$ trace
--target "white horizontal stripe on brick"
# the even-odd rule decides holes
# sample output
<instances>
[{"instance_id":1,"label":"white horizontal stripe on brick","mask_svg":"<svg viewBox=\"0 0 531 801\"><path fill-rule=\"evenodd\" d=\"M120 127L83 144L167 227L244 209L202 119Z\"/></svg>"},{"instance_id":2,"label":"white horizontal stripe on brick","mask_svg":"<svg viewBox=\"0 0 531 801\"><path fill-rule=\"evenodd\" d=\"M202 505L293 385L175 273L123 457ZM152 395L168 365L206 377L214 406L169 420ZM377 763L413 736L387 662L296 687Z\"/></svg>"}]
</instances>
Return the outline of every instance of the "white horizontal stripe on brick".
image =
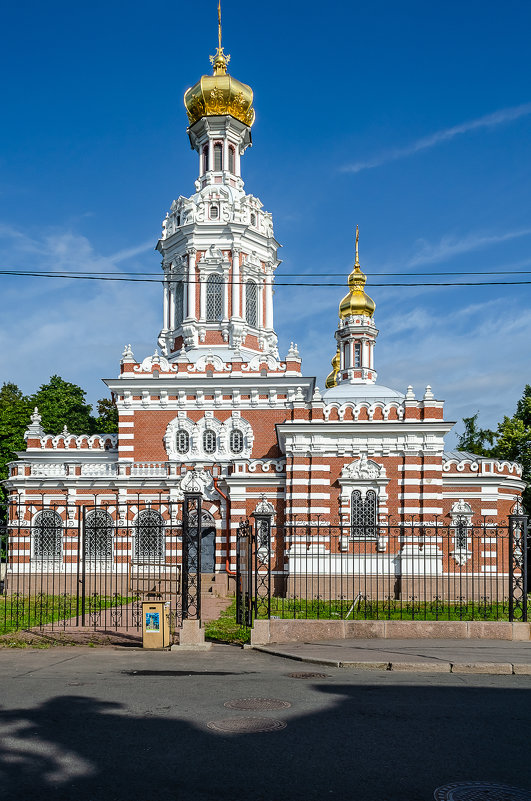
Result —
<instances>
[{"instance_id":1,"label":"white horizontal stripe on brick","mask_svg":"<svg viewBox=\"0 0 531 801\"><path fill-rule=\"evenodd\" d=\"M496 558L497 554L497 552L495 551L488 552L484 551L482 552L481 553L481 557L484 558Z\"/></svg>"},{"instance_id":2,"label":"white horizontal stripe on brick","mask_svg":"<svg viewBox=\"0 0 531 801\"><path fill-rule=\"evenodd\" d=\"M301 499L305 500L318 499L323 499L330 500L330 493L313 493L315 492L306 493L292 492L289 497L292 499Z\"/></svg>"},{"instance_id":3,"label":"white horizontal stripe on brick","mask_svg":"<svg viewBox=\"0 0 531 801\"><path fill-rule=\"evenodd\" d=\"M325 486L329 486L328 476L321 479L311 478L293 478L289 479L289 485L295 486L307 486L312 485Z\"/></svg>"},{"instance_id":4,"label":"white horizontal stripe on brick","mask_svg":"<svg viewBox=\"0 0 531 801\"><path fill-rule=\"evenodd\" d=\"M119 428L134 427L134 421L123 421L119 420Z\"/></svg>"},{"instance_id":5,"label":"white horizontal stripe on brick","mask_svg":"<svg viewBox=\"0 0 531 801\"><path fill-rule=\"evenodd\" d=\"M406 471L410 470L415 471L434 472L442 474L442 465L434 465L412 464L408 464L406 465L398 465L398 471Z\"/></svg>"},{"instance_id":6,"label":"white horizontal stripe on brick","mask_svg":"<svg viewBox=\"0 0 531 801\"><path fill-rule=\"evenodd\" d=\"M306 465L302 465L297 464L293 465L286 465L286 470L306 472L310 471L323 472L330 472L331 468L330 465L323 464L317 465L318 464Z\"/></svg>"},{"instance_id":7,"label":"white horizontal stripe on brick","mask_svg":"<svg viewBox=\"0 0 531 801\"><path fill-rule=\"evenodd\" d=\"M134 439L135 436L134 433L128 434L130 433L119 433L119 440L130 440Z\"/></svg>"},{"instance_id":8,"label":"white horizontal stripe on brick","mask_svg":"<svg viewBox=\"0 0 531 801\"><path fill-rule=\"evenodd\" d=\"M132 445L123 445L123 446L119 444L119 452L126 451L134 451L134 446Z\"/></svg>"},{"instance_id":9,"label":"white horizontal stripe on brick","mask_svg":"<svg viewBox=\"0 0 531 801\"><path fill-rule=\"evenodd\" d=\"M330 513L330 507L286 507L286 514L317 513Z\"/></svg>"}]
</instances>

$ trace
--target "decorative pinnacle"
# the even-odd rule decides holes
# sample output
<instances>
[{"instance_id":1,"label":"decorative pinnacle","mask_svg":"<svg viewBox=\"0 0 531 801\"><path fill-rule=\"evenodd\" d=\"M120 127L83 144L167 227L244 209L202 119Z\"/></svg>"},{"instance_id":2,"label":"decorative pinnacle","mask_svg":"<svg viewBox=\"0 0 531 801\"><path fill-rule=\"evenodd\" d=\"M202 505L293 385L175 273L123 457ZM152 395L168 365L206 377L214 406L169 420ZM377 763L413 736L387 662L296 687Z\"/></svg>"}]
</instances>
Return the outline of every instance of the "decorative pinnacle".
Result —
<instances>
[{"instance_id":1,"label":"decorative pinnacle","mask_svg":"<svg viewBox=\"0 0 531 801\"><path fill-rule=\"evenodd\" d=\"M359 267L360 266L359 259L359 228L357 224L356 226L355 247L355 267Z\"/></svg>"},{"instance_id":2,"label":"decorative pinnacle","mask_svg":"<svg viewBox=\"0 0 531 801\"><path fill-rule=\"evenodd\" d=\"M223 75L227 74L227 66L230 61L230 55L225 55L223 51L222 42L221 8L221 2L218 0L218 47L215 55L209 57L214 70L213 71L214 76Z\"/></svg>"}]
</instances>

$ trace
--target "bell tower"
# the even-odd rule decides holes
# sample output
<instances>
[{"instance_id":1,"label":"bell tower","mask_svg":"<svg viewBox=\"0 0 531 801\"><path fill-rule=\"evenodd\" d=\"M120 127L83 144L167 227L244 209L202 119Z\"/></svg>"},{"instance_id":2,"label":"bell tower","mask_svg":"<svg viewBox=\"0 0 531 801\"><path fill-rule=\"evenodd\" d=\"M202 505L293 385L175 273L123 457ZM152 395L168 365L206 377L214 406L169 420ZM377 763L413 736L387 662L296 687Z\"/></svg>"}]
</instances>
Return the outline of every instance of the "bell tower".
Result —
<instances>
[{"instance_id":1,"label":"bell tower","mask_svg":"<svg viewBox=\"0 0 531 801\"><path fill-rule=\"evenodd\" d=\"M375 303L365 291L366 276L361 269L359 261L359 229L356 225L355 256L354 268L348 278L349 292L342 300L339 306L339 324L335 334L337 345L337 351L332 361L333 370L326 379L326 389L345 384L375 384L377 373L374 367L374 348L378 331L374 324L373 317L375 309Z\"/></svg>"},{"instance_id":2,"label":"bell tower","mask_svg":"<svg viewBox=\"0 0 531 801\"><path fill-rule=\"evenodd\" d=\"M245 192L241 173L242 157L252 143L251 130L255 117L252 88L228 74L229 55L225 55L221 37L221 13L218 5L218 45L215 55L210 57L213 68L213 75L204 75L185 93L184 102L189 121L188 134L191 145L198 155L198 175L193 196L175 199L163 223L163 230L157 248L161 254L164 277L163 326L158 340L164 356L171 361L183 353L194 362L209 350L230 363L235 355L245 361L259 354L268 354L278 360L277 339L273 325L273 289L274 271L279 264L271 214L265 211L259 199Z\"/></svg>"}]
</instances>

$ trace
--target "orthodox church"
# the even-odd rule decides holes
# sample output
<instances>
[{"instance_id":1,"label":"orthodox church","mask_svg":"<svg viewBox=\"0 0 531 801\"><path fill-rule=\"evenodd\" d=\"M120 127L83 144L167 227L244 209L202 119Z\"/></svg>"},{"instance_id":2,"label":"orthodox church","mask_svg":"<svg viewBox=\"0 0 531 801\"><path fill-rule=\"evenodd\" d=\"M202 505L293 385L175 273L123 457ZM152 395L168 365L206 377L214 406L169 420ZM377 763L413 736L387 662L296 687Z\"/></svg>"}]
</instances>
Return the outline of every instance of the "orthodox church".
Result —
<instances>
[{"instance_id":1,"label":"orthodox church","mask_svg":"<svg viewBox=\"0 0 531 801\"><path fill-rule=\"evenodd\" d=\"M280 356L274 324L274 275L279 263L272 216L255 195L247 192L242 175L252 141L254 114L252 89L228 73L229 56L224 54L220 36L211 75L204 75L185 94L189 141L197 157L198 175L192 194L175 199L163 222L158 247L163 273L162 326L154 354L137 359L129 345L123 350L118 377L105 380L119 412L117 434L46 433L36 408L26 433L27 448L11 466L7 485L12 503L13 559L28 565L39 547L56 549L48 556L68 563L76 560L78 523L84 506L104 507L114 526L132 526L157 504L162 542L157 547L162 558L180 545L164 543L165 532L179 524L174 509L192 483L202 491L204 511L212 527L211 553L203 556L213 572L234 571L236 530L264 502L275 515L277 546L290 559L290 526L314 523L372 527L387 521L451 525L453 520L505 521L524 489L519 465L443 449L445 436L454 424L444 419L443 404L428 386L418 397L410 386L403 392L377 383L375 303L366 292L356 236L355 260L345 297L340 301L336 333L330 320L332 367L324 388L319 388L314 377L304 375L297 344ZM62 531L62 542L36 546L25 528L48 506ZM135 557L132 543L124 545L117 539L105 546L118 563Z\"/></svg>"}]
</instances>

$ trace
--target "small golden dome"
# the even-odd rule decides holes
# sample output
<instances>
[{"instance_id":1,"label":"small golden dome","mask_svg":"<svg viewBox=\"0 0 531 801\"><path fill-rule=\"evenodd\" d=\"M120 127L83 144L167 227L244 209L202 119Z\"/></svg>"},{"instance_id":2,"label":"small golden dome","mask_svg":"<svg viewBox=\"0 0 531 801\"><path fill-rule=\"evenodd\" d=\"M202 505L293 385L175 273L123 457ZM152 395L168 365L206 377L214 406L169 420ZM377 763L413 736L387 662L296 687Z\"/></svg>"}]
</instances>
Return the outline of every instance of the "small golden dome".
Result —
<instances>
[{"instance_id":1,"label":"small golden dome","mask_svg":"<svg viewBox=\"0 0 531 801\"><path fill-rule=\"evenodd\" d=\"M332 372L328 376L325 382L325 388L328 389L337 386L337 375L339 371L340 365L340 352L338 347L336 354L331 361L332 368Z\"/></svg>"},{"instance_id":2,"label":"small golden dome","mask_svg":"<svg viewBox=\"0 0 531 801\"><path fill-rule=\"evenodd\" d=\"M363 290L367 279L365 275L361 270L359 263L359 253L358 249L359 237L359 229L356 225L356 257L354 269L350 274L348 279L349 289L349 294L344 297L339 306L339 317L342 319L354 315L363 315L372 317L375 310L375 303L369 295Z\"/></svg>"},{"instance_id":3,"label":"small golden dome","mask_svg":"<svg viewBox=\"0 0 531 801\"><path fill-rule=\"evenodd\" d=\"M197 83L185 92L184 101L190 125L192 125L203 117L210 116L231 115L248 126L252 126L255 118L255 113L252 106L253 98L253 92L250 87L231 76L227 74L227 66L230 60L230 55L225 55L221 43L221 11L218 4L218 47L214 56L210 56L210 60L213 66L213 76L203 75Z\"/></svg>"}]
</instances>

